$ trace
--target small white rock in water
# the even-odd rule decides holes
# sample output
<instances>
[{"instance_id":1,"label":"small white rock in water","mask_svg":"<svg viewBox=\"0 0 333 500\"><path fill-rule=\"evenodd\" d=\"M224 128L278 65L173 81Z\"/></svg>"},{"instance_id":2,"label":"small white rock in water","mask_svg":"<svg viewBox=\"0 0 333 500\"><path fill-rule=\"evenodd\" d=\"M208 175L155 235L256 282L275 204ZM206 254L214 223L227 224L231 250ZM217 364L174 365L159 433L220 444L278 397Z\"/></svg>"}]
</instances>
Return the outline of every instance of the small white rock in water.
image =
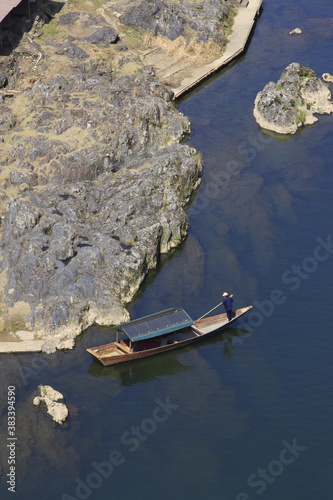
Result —
<instances>
[{"instance_id":1,"label":"small white rock in water","mask_svg":"<svg viewBox=\"0 0 333 500\"><path fill-rule=\"evenodd\" d=\"M38 389L39 389L40 396L35 397L33 400L33 405L38 406L42 401L46 404L47 412L52 418L56 423L61 424L67 419L68 415L68 410L66 406L63 402L63 395L59 392L55 390L50 386L46 385L47 386L40 385Z\"/></svg>"},{"instance_id":2,"label":"small white rock in water","mask_svg":"<svg viewBox=\"0 0 333 500\"><path fill-rule=\"evenodd\" d=\"M288 35L300 35L302 34L302 30L300 28L296 28L294 29L288 33L290 34Z\"/></svg>"},{"instance_id":3,"label":"small white rock in water","mask_svg":"<svg viewBox=\"0 0 333 500\"><path fill-rule=\"evenodd\" d=\"M322 76L322 78L325 82L329 83L333 83L333 77L332 75L328 73L324 73Z\"/></svg>"}]
</instances>

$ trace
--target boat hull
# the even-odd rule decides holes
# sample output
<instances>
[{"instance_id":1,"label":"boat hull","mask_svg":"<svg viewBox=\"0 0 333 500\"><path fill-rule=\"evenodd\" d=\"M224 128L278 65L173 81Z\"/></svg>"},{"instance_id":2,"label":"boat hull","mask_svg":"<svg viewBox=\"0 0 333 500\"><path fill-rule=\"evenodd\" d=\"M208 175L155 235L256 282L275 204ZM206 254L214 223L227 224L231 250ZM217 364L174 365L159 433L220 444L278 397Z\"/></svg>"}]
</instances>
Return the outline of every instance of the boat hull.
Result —
<instances>
[{"instance_id":1,"label":"boat hull","mask_svg":"<svg viewBox=\"0 0 333 500\"><path fill-rule=\"evenodd\" d=\"M225 313L207 318L194 321L194 325L179 333L175 336L181 340L173 340L173 343L134 352L130 352L129 348L123 343L123 345L116 342L111 343L100 346L87 349L87 352L97 361L104 366L109 366L163 353L197 342L214 334L231 325L249 311L253 307L251 306L234 311L234 315L229 322ZM184 336L188 338L180 339Z\"/></svg>"}]
</instances>

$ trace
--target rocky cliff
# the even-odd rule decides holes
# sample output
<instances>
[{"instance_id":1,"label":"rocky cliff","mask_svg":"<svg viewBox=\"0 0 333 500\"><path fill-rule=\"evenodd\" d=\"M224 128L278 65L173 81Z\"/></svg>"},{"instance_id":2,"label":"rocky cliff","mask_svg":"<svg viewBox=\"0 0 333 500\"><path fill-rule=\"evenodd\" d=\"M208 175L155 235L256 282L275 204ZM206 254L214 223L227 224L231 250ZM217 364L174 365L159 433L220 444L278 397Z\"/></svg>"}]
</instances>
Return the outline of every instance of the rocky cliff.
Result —
<instances>
[{"instance_id":1,"label":"rocky cliff","mask_svg":"<svg viewBox=\"0 0 333 500\"><path fill-rule=\"evenodd\" d=\"M48 337L43 348L51 353L56 347L72 347L74 338L86 327L96 322L100 324L117 323L129 318L124 305L131 300L149 270L157 264L159 254L179 245L188 232L184 208L199 180L200 168L195 151L178 143L189 131L189 121L172 106L170 93L155 79L151 68L145 68L136 76L123 77L113 82L104 77L83 78L78 72L68 81L55 77L47 83L37 82L18 97L21 113L18 117L8 108L8 119L14 126L4 138L1 160L10 185L19 186L20 194L5 204L1 245L1 270L3 274L2 302L10 309L17 303L24 303L24 326Z\"/></svg>"},{"instance_id":2,"label":"rocky cliff","mask_svg":"<svg viewBox=\"0 0 333 500\"><path fill-rule=\"evenodd\" d=\"M225 45L224 29L231 29L227 16L236 2L220 0L212 3L155 1L107 2L82 2L79 9L73 4L38 0L31 21L16 22L11 33L3 32L3 49L8 54L0 57L0 182L1 241L0 246L0 330L5 333L16 330L28 330L44 340L43 350L49 354L59 348L72 348L77 335L92 323L114 324L128 319L126 305L133 297L149 270L155 267L160 255L181 244L187 236L186 204L200 182L201 166L196 151L180 143L190 132L189 120L174 108L172 92L156 79L153 68L143 64L144 35L148 33L150 46L155 36L164 37L172 41L181 38L187 43Z\"/></svg>"}]
</instances>

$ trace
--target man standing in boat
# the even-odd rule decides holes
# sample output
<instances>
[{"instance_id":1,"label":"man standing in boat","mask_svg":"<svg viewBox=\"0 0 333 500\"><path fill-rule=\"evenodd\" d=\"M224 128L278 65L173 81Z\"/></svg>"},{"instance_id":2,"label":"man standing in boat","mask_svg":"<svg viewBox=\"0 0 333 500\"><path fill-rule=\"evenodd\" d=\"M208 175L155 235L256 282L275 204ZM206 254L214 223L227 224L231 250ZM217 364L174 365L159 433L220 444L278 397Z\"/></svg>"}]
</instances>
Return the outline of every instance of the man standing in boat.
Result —
<instances>
[{"instance_id":1,"label":"man standing in boat","mask_svg":"<svg viewBox=\"0 0 333 500\"><path fill-rule=\"evenodd\" d=\"M233 302L233 295L231 295L229 296L227 292L224 292L223 295L223 299L222 304L224 305L229 322L230 321L232 316Z\"/></svg>"}]
</instances>

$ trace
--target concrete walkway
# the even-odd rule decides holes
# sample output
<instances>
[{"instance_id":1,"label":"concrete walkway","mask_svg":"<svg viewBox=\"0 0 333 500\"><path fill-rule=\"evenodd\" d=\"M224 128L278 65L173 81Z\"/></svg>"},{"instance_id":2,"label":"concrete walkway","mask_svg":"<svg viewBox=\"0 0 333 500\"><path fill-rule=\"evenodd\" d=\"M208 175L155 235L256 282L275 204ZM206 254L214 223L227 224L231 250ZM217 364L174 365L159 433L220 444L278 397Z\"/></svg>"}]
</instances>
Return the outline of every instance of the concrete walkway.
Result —
<instances>
[{"instance_id":1,"label":"concrete walkway","mask_svg":"<svg viewBox=\"0 0 333 500\"><path fill-rule=\"evenodd\" d=\"M18 353L41 352L42 346L46 340L35 339L34 333L29 331L18 331L14 333L2 334L0 336L0 353Z\"/></svg>"},{"instance_id":2,"label":"concrete walkway","mask_svg":"<svg viewBox=\"0 0 333 500\"><path fill-rule=\"evenodd\" d=\"M184 78L176 88L172 88L176 99L206 78L229 63L244 51L247 41L250 35L263 0L249 0L247 7L240 6L234 21L231 34L228 38L229 41L226 49L224 53L221 57L209 64L199 67L193 68L188 77Z\"/></svg>"},{"instance_id":3,"label":"concrete walkway","mask_svg":"<svg viewBox=\"0 0 333 500\"><path fill-rule=\"evenodd\" d=\"M159 80L173 90L176 99L209 76L229 63L243 52L254 25L263 0L249 0L247 6L239 6L234 21L232 32L228 38L228 42L224 54L217 59L208 63L198 63L197 60L188 59L175 51L171 53L165 48L157 47L141 52L141 59L144 64L152 65L156 75Z\"/></svg>"}]
</instances>

